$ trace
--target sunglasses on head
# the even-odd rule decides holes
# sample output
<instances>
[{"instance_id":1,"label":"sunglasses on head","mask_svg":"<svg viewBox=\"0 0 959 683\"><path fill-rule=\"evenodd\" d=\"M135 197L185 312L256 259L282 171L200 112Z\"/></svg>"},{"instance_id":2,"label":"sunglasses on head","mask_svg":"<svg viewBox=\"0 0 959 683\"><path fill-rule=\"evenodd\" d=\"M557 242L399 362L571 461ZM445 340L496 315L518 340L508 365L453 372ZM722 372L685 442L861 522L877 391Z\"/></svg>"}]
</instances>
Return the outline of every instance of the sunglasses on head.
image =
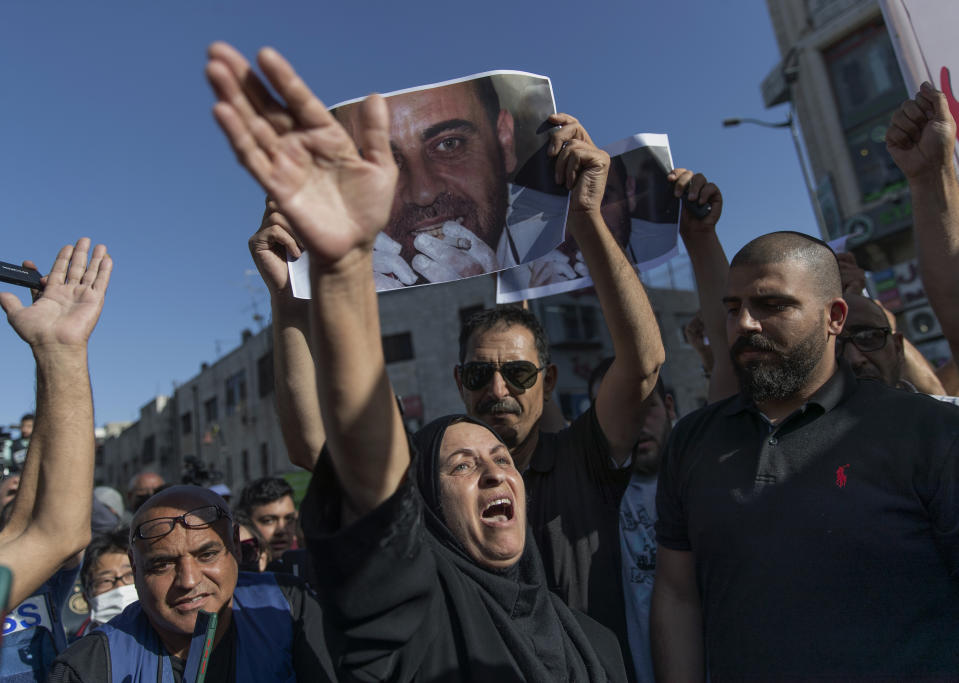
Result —
<instances>
[{"instance_id":1,"label":"sunglasses on head","mask_svg":"<svg viewBox=\"0 0 959 683\"><path fill-rule=\"evenodd\" d=\"M478 361L469 362L459 366L460 378L464 387L471 391L479 390L487 385L492 379L495 372L499 371L505 381L515 389L522 391L528 390L535 385L540 371L544 370L547 366L537 367L533 362L522 360L501 363Z\"/></svg>"},{"instance_id":2,"label":"sunglasses on head","mask_svg":"<svg viewBox=\"0 0 959 683\"><path fill-rule=\"evenodd\" d=\"M216 505L199 507L175 517L159 517L144 522L136 528L131 538L148 540L161 538L169 534L179 524L188 529L205 529L220 519L224 518L231 519L230 514Z\"/></svg>"}]
</instances>

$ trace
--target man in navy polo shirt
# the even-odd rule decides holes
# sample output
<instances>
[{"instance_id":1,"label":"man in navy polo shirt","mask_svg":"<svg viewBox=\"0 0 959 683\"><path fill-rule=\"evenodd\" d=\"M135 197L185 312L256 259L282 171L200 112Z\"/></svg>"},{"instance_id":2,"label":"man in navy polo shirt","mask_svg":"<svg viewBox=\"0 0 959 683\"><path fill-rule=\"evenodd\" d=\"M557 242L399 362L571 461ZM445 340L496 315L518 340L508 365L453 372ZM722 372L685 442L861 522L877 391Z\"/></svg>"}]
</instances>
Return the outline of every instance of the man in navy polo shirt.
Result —
<instances>
[{"instance_id":1,"label":"man in navy polo shirt","mask_svg":"<svg viewBox=\"0 0 959 683\"><path fill-rule=\"evenodd\" d=\"M796 233L773 233L750 242L733 258L726 286L727 336L742 392L685 417L675 428L666 450L657 493L657 568L652 607L654 660L659 680L790 680L951 679L959 669L959 581L959 413L954 406L856 378L849 365L836 360L835 345L847 315L835 256L822 241Z\"/></svg>"}]
</instances>

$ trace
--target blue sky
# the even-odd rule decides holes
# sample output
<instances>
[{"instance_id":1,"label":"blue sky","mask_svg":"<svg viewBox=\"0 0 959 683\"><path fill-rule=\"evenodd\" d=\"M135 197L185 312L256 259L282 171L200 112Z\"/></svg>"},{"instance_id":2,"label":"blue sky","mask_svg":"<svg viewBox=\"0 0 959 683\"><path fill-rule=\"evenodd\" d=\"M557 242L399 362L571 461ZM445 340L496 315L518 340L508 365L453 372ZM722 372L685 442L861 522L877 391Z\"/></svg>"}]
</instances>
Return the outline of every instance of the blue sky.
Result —
<instances>
[{"instance_id":1,"label":"blue sky","mask_svg":"<svg viewBox=\"0 0 959 683\"><path fill-rule=\"evenodd\" d=\"M784 120L786 109L764 110L758 84L779 59L765 4L762 0L662 2L406 2L331 2L222 0L157 2L5 0L0 8L0 86L4 92L0 131L0 201L3 207L0 260L17 263L30 257L46 272L58 247L83 235L107 244L116 264L105 311L92 340L90 357L97 423L136 419L141 405L194 375L203 361L211 362L238 344L243 327L255 328L252 305L268 316L266 293L253 269L245 243L262 214L262 192L237 164L210 114L213 99L203 76L206 44L226 39L251 57L261 45L272 45L285 54L324 101L332 103L374 91L387 91L504 67L550 75L559 109L579 117L599 145L639 132L668 133L675 164L702 171L723 189L725 204L720 236L730 254L756 235L783 228L817 232L789 132L755 127L721 128L721 119L734 116ZM0 396L0 424L10 424L33 405L32 356L6 324L0 332L3 381Z\"/></svg>"}]
</instances>

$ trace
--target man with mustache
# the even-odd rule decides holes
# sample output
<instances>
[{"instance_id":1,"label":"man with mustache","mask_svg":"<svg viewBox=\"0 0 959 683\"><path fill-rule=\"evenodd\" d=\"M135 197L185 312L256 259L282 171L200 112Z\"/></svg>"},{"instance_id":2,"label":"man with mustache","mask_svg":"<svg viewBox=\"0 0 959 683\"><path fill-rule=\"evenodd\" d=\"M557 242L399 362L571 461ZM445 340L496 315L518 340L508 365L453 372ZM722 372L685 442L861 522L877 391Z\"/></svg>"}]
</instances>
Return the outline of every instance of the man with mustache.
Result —
<instances>
[{"instance_id":1,"label":"man with mustache","mask_svg":"<svg viewBox=\"0 0 959 683\"><path fill-rule=\"evenodd\" d=\"M932 396L938 400L959 404L959 398L948 395L931 364L921 354L894 326L894 318L884 310L878 302L861 295L847 292L844 297L849 307L846 324L837 341L837 351L849 363L857 377L881 381L889 386L913 392L917 391Z\"/></svg>"},{"instance_id":2,"label":"man with mustache","mask_svg":"<svg viewBox=\"0 0 959 683\"><path fill-rule=\"evenodd\" d=\"M183 485L164 489L142 504L132 521L127 552L138 599L107 623L77 641L55 660L48 680L74 683L113 680L136 682L197 680L199 670L211 681L248 681L333 680L332 664L323 645L323 613L313 594L292 576L239 572L237 559L239 531L224 500L217 494L201 487ZM203 649L203 640L194 636L201 610L218 616L211 649L202 662L196 648Z\"/></svg>"},{"instance_id":3,"label":"man with mustache","mask_svg":"<svg viewBox=\"0 0 959 683\"><path fill-rule=\"evenodd\" d=\"M690 414L676 425L664 454L657 495L657 564L650 619L657 680L878 680L949 679L959 668L959 652L951 642L959 629L959 505L959 414L954 407L872 381L859 381L848 364L836 358L836 343L848 316L835 255L823 241L798 233L782 232L761 236L748 244L731 260L724 297L731 359L739 379L740 393Z\"/></svg>"},{"instance_id":4,"label":"man with mustache","mask_svg":"<svg viewBox=\"0 0 959 683\"><path fill-rule=\"evenodd\" d=\"M508 447L518 469L523 472L529 497L529 521L542 556L550 588L572 608L580 609L616 633L624 650L628 645L622 597L618 526L620 498L630 475L628 460L641 433L643 401L653 392L665 355L657 321L638 277L606 223L599 207L606 187L609 155L595 147L583 126L575 118L561 114L550 119L563 127L553 133L546 154L556 158L556 182L565 182L571 169L578 169L575 183L570 184L570 205L567 231L578 242L591 275L617 356L601 382L594 405L562 432L548 434L539 428L545 402L550 400L557 378L557 367L550 362L547 335L536 317L522 308L506 307L479 312L466 321L460 331L459 363L453 371L467 414L490 425Z\"/></svg>"},{"instance_id":5,"label":"man with mustache","mask_svg":"<svg viewBox=\"0 0 959 683\"><path fill-rule=\"evenodd\" d=\"M865 271L859 267L853 253L837 253L843 285L844 296L849 308L843 332L837 340L837 351L852 367L857 377L876 379L892 386L910 391L917 391L947 400L946 391L938 376L938 372L914 345L896 329L895 316L877 301L861 295L866 285Z\"/></svg>"}]
</instances>

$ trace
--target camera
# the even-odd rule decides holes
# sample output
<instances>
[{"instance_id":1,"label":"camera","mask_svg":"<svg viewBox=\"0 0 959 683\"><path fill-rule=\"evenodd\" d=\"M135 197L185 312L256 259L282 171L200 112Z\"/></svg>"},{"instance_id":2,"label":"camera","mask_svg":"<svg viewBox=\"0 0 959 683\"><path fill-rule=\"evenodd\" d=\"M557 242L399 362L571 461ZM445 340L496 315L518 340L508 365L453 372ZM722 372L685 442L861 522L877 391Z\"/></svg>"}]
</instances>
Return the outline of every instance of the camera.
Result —
<instances>
[{"instance_id":1,"label":"camera","mask_svg":"<svg viewBox=\"0 0 959 683\"><path fill-rule=\"evenodd\" d=\"M0 281L15 285L27 287L31 289L42 289L41 276L38 271L0 261Z\"/></svg>"}]
</instances>

